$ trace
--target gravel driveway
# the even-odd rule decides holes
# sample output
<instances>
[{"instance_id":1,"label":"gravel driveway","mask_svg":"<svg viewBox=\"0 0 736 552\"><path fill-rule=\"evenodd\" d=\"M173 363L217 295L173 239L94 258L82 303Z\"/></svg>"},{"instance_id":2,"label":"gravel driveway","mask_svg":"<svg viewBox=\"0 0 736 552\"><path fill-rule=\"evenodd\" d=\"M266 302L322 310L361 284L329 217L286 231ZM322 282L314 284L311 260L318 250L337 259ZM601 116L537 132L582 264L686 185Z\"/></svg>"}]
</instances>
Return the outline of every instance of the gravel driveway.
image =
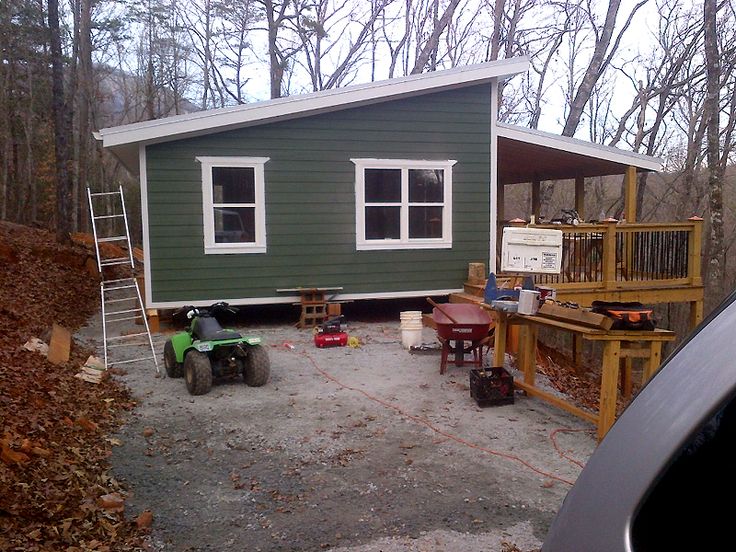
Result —
<instances>
[{"instance_id":1,"label":"gravel driveway","mask_svg":"<svg viewBox=\"0 0 736 552\"><path fill-rule=\"evenodd\" d=\"M451 366L444 376L439 375L439 352L411 354L401 347L399 321L351 323L348 334L360 338L360 348L315 349L309 332L285 324L252 326L240 331L264 338L271 361L271 381L262 388L249 388L239 381L219 382L206 396L190 397L182 380L157 377L152 365L130 366L121 378L131 389L139 405L119 435L112 459L114 475L129 487L129 511L152 510L154 515L151 543L155 550L277 551L298 550L333 550L357 552L496 550L533 550L539 547L558 507L581 468L574 461L585 462L595 445L591 426L541 401L518 395L514 405L479 409L469 395L467 369ZM79 338L99 346L99 319L80 331ZM166 335L156 335L157 350L161 353ZM425 342L434 341L434 331L423 329ZM554 433L559 428L574 430Z\"/></svg>"}]
</instances>

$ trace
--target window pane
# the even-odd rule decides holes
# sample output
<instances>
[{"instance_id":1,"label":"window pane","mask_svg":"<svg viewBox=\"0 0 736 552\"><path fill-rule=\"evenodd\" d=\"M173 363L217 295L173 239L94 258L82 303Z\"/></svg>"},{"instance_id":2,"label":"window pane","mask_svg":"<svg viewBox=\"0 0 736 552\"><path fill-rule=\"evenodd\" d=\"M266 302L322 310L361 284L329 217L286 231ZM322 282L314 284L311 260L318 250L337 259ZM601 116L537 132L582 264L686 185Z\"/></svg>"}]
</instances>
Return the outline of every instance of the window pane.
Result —
<instances>
[{"instance_id":1,"label":"window pane","mask_svg":"<svg viewBox=\"0 0 736 552\"><path fill-rule=\"evenodd\" d=\"M420 203L435 202L442 203L444 196L444 169L409 169L409 202L416 202Z\"/></svg>"},{"instance_id":2,"label":"window pane","mask_svg":"<svg viewBox=\"0 0 736 552\"><path fill-rule=\"evenodd\" d=\"M366 239L400 239L400 207L365 207L365 234Z\"/></svg>"},{"instance_id":3,"label":"window pane","mask_svg":"<svg viewBox=\"0 0 736 552\"><path fill-rule=\"evenodd\" d=\"M365 203L386 202L401 202L401 169L365 169L364 175L365 181Z\"/></svg>"},{"instance_id":4,"label":"window pane","mask_svg":"<svg viewBox=\"0 0 736 552\"><path fill-rule=\"evenodd\" d=\"M442 223L443 207L409 207L409 239L424 238L442 238Z\"/></svg>"},{"instance_id":5,"label":"window pane","mask_svg":"<svg viewBox=\"0 0 736 552\"><path fill-rule=\"evenodd\" d=\"M251 207L230 207L228 208L216 207L214 209L215 243L255 243L255 208Z\"/></svg>"},{"instance_id":6,"label":"window pane","mask_svg":"<svg viewBox=\"0 0 736 552\"><path fill-rule=\"evenodd\" d=\"M212 167L213 194L213 203L255 203L255 169L251 167Z\"/></svg>"}]
</instances>

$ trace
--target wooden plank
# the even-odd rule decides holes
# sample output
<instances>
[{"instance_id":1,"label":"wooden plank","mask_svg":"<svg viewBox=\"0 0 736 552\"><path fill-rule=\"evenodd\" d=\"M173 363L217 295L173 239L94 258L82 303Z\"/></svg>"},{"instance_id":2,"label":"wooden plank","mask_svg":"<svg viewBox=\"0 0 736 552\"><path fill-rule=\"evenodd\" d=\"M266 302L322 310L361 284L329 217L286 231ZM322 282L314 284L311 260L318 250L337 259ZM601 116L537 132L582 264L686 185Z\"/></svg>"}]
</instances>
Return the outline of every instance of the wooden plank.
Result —
<instances>
[{"instance_id":1,"label":"wooden plank","mask_svg":"<svg viewBox=\"0 0 736 552\"><path fill-rule=\"evenodd\" d=\"M514 386L532 396L538 397L563 410L588 421L594 424L598 424L598 417L594 414L581 409L570 403L548 392L542 390L534 386L528 385L521 381L514 380Z\"/></svg>"},{"instance_id":2,"label":"wooden plank","mask_svg":"<svg viewBox=\"0 0 736 552\"><path fill-rule=\"evenodd\" d=\"M56 365L64 363L68 361L70 356L71 340L71 333L65 328L55 323L52 326L51 336L47 358L51 363Z\"/></svg>"},{"instance_id":3,"label":"wooden plank","mask_svg":"<svg viewBox=\"0 0 736 552\"><path fill-rule=\"evenodd\" d=\"M620 359L620 341L607 341L604 346L601 382L600 397L598 428L598 440L602 440L605 435L615 421L618 386L618 375Z\"/></svg>"},{"instance_id":4,"label":"wooden plank","mask_svg":"<svg viewBox=\"0 0 736 552\"><path fill-rule=\"evenodd\" d=\"M539 308L538 316L543 316L573 323L576 323L608 330L612 327L613 321L610 317L581 309L575 309L561 306L550 303L546 303Z\"/></svg>"},{"instance_id":5,"label":"wooden plank","mask_svg":"<svg viewBox=\"0 0 736 552\"><path fill-rule=\"evenodd\" d=\"M636 222L637 198L637 169L633 166L628 166L624 178L625 213L626 223L632 223Z\"/></svg>"},{"instance_id":6,"label":"wooden plank","mask_svg":"<svg viewBox=\"0 0 736 552\"><path fill-rule=\"evenodd\" d=\"M575 209L581 218L585 220L585 178L581 176L575 177Z\"/></svg>"},{"instance_id":7,"label":"wooden plank","mask_svg":"<svg viewBox=\"0 0 736 552\"><path fill-rule=\"evenodd\" d=\"M658 342L673 341L677 338L674 331L662 329L656 329L653 331L622 330L611 330L605 333L588 334L584 335L584 339L592 341L610 341L635 342Z\"/></svg>"}]
</instances>

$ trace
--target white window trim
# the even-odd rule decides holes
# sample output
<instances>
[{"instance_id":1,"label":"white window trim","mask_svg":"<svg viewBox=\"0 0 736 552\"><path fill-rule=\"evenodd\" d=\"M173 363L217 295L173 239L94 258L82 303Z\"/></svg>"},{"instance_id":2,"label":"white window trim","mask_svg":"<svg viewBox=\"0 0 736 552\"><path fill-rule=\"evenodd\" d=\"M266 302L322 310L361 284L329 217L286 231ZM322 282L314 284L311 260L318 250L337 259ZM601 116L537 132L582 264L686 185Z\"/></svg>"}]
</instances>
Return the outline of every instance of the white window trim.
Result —
<instances>
[{"instance_id":1,"label":"white window trim","mask_svg":"<svg viewBox=\"0 0 736 552\"><path fill-rule=\"evenodd\" d=\"M355 184L356 204L356 250L363 250L431 249L447 249L452 247L452 168L458 161L452 160L378 159L368 158L355 158L350 160L355 164L356 176ZM385 169L402 169L401 235L400 239L369 240L365 239L365 170L370 168ZM426 169L444 169L444 179L443 228L442 238L408 239L408 209L410 205L408 198L408 170L417 168ZM421 204L431 206L438 206L434 203Z\"/></svg>"},{"instance_id":2,"label":"white window trim","mask_svg":"<svg viewBox=\"0 0 736 552\"><path fill-rule=\"evenodd\" d=\"M254 253L266 253L265 194L264 164L271 159L267 157L195 157L202 166L202 186L203 208L204 242L204 254L231 254ZM254 169L255 191L255 234L256 238L254 243L216 243L214 236L214 207L212 187L212 171L213 167L242 167Z\"/></svg>"}]
</instances>

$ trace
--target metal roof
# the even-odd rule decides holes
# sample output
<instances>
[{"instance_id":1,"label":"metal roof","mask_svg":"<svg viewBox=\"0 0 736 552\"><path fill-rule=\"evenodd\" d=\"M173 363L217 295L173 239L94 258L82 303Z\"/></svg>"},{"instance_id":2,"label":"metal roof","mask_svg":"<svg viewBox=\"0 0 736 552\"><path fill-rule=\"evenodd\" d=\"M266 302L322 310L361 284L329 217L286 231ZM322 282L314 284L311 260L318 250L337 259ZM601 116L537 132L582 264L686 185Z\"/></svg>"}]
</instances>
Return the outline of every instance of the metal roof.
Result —
<instances>
[{"instance_id":1,"label":"metal roof","mask_svg":"<svg viewBox=\"0 0 736 552\"><path fill-rule=\"evenodd\" d=\"M138 148L140 144L157 143L290 119L378 103L396 99L487 83L494 79L506 77L529 70L529 61L525 56L379 81L357 85L224 108L205 111L155 120L101 129L97 134L104 147L108 148L133 172L138 173Z\"/></svg>"}]
</instances>

